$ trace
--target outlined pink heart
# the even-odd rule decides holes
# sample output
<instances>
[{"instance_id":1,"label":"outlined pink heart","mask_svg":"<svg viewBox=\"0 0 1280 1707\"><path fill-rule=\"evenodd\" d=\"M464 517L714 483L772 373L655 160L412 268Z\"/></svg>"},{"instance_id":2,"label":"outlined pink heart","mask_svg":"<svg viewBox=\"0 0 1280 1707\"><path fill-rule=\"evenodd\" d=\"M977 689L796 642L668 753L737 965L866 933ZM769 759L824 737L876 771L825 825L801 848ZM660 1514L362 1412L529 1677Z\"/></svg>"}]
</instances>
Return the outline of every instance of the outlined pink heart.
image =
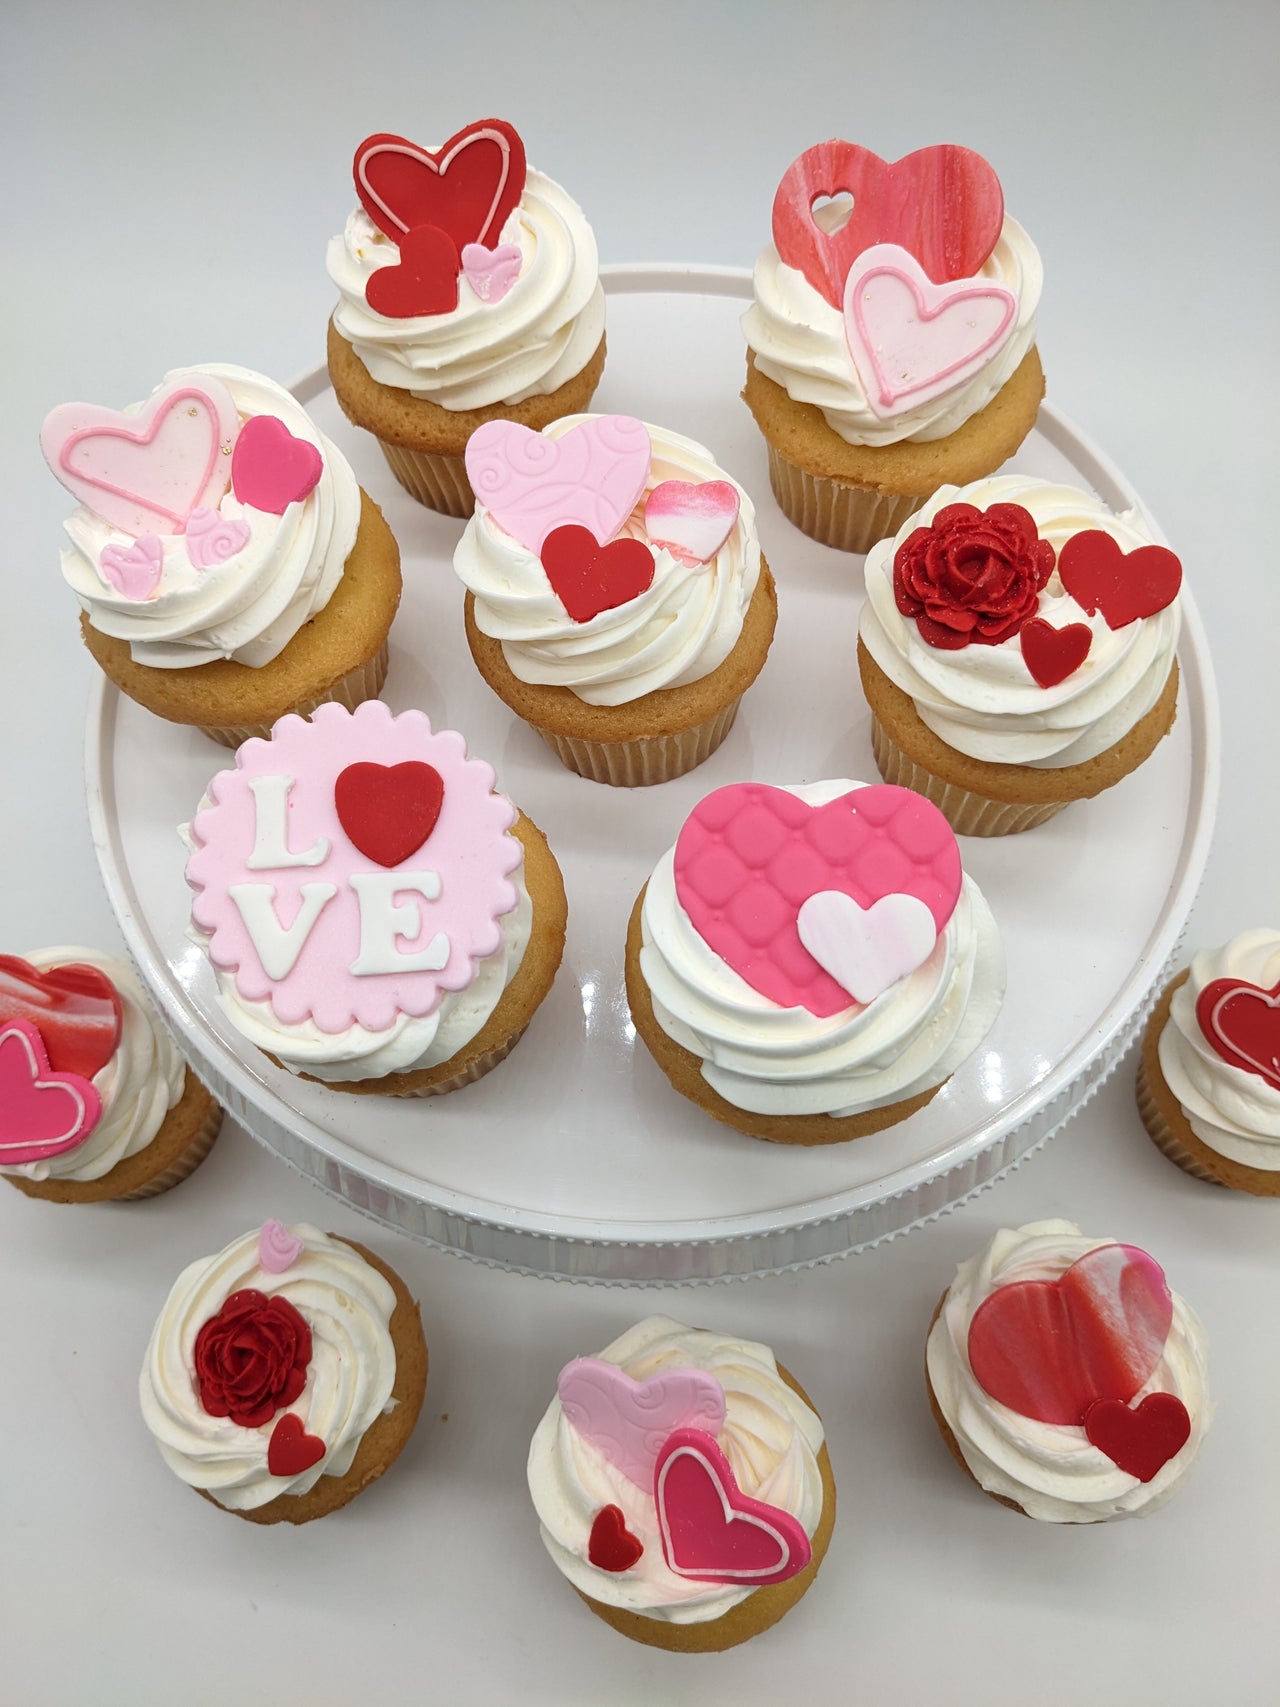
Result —
<instances>
[{"instance_id":1,"label":"outlined pink heart","mask_svg":"<svg viewBox=\"0 0 1280 1707\"><path fill-rule=\"evenodd\" d=\"M1166 1462L1175 1456L1190 1437L1191 1421L1184 1402L1176 1395L1168 1393L1151 1393L1132 1409L1118 1399L1100 1399L1090 1406L1084 1418L1085 1436L1120 1468L1145 1483L1152 1481Z\"/></svg>"},{"instance_id":2,"label":"outlined pink heart","mask_svg":"<svg viewBox=\"0 0 1280 1707\"><path fill-rule=\"evenodd\" d=\"M240 431L232 457L232 483L236 498L247 506L282 516L290 503L305 499L318 483L324 466L321 453L314 443L295 437L278 417L262 415L249 419Z\"/></svg>"},{"instance_id":3,"label":"outlined pink heart","mask_svg":"<svg viewBox=\"0 0 1280 1707\"><path fill-rule=\"evenodd\" d=\"M645 530L652 544L665 548L680 562L688 566L700 565L714 557L727 540L737 521L740 505L739 490L729 481L689 482L671 479L655 486L645 500L644 513Z\"/></svg>"},{"instance_id":4,"label":"outlined pink heart","mask_svg":"<svg viewBox=\"0 0 1280 1707\"><path fill-rule=\"evenodd\" d=\"M709 1434L688 1427L674 1431L663 1446L655 1467L654 1495L664 1556L671 1571L693 1580L758 1586L785 1581L807 1568L813 1550L803 1526L787 1512L747 1496L740 1489L727 1458Z\"/></svg>"},{"instance_id":5,"label":"outlined pink heart","mask_svg":"<svg viewBox=\"0 0 1280 1707\"><path fill-rule=\"evenodd\" d=\"M1173 1301L1163 1271L1153 1258L1137 1247L1111 1243L1084 1254L1056 1280L1011 1282L995 1289L973 1313L968 1336L968 1357L974 1376L990 1396L1019 1414L1050 1424L1081 1424L1089 1406L1097 1399L1131 1400L1160 1363L1172 1319Z\"/></svg>"},{"instance_id":6,"label":"outlined pink heart","mask_svg":"<svg viewBox=\"0 0 1280 1707\"><path fill-rule=\"evenodd\" d=\"M461 252L461 267L470 287L481 300L492 305L500 302L507 295L519 276L522 260L521 251L516 244L502 244L491 250L478 242L464 245Z\"/></svg>"},{"instance_id":7,"label":"outlined pink heart","mask_svg":"<svg viewBox=\"0 0 1280 1707\"><path fill-rule=\"evenodd\" d=\"M493 243L521 197L527 175L523 142L512 125L497 118L468 124L437 149L430 149L393 134L380 132L363 140L356 150L352 168L357 195L373 222L394 241L416 226L435 225L449 234L459 252L467 243Z\"/></svg>"},{"instance_id":8,"label":"outlined pink heart","mask_svg":"<svg viewBox=\"0 0 1280 1707\"><path fill-rule=\"evenodd\" d=\"M575 525L587 528L598 542L606 544L616 536L643 493L650 467L651 449L647 428L636 418L617 415L590 416L555 438L508 421L485 422L470 436L465 449L465 467L478 502L525 548L539 554L547 535L558 526Z\"/></svg>"},{"instance_id":9,"label":"outlined pink heart","mask_svg":"<svg viewBox=\"0 0 1280 1707\"><path fill-rule=\"evenodd\" d=\"M1026 621L1019 631L1020 650L1029 672L1038 685L1046 689L1057 685L1080 668L1091 648L1092 632L1085 623L1070 623L1059 629L1039 617Z\"/></svg>"},{"instance_id":10,"label":"outlined pink heart","mask_svg":"<svg viewBox=\"0 0 1280 1707\"><path fill-rule=\"evenodd\" d=\"M1179 591L1182 575L1180 560L1170 549L1157 545L1143 546L1125 553L1112 536L1097 529L1075 533L1064 542L1058 554L1057 571L1064 588L1089 615L1100 611L1111 630L1118 630L1139 619L1155 615L1173 602Z\"/></svg>"},{"instance_id":11,"label":"outlined pink heart","mask_svg":"<svg viewBox=\"0 0 1280 1707\"><path fill-rule=\"evenodd\" d=\"M144 602L153 596L162 577L164 552L162 541L155 534L141 534L128 547L111 544L104 546L100 554L99 565L104 579L127 599L136 602Z\"/></svg>"},{"instance_id":12,"label":"outlined pink heart","mask_svg":"<svg viewBox=\"0 0 1280 1707\"><path fill-rule=\"evenodd\" d=\"M715 1436L723 1426L726 1402L723 1387L711 1374L694 1368L672 1368L638 1383L609 1361L588 1356L572 1361L561 1372L557 1385L559 1400L572 1427L630 1481L648 1492L652 1486L657 1457L669 1436L680 1427L698 1429Z\"/></svg>"},{"instance_id":13,"label":"outlined pink heart","mask_svg":"<svg viewBox=\"0 0 1280 1707\"><path fill-rule=\"evenodd\" d=\"M211 376L179 378L161 387L135 412L124 412L86 403L69 403L55 408L45 417L40 434L43 453L57 479L82 503L107 522L135 538L148 532L181 533L196 506L214 506L227 489L232 452L240 429L237 409L227 387Z\"/></svg>"},{"instance_id":14,"label":"outlined pink heart","mask_svg":"<svg viewBox=\"0 0 1280 1707\"><path fill-rule=\"evenodd\" d=\"M1224 978L1211 981L1201 992L1196 1001L1196 1018L1203 1034L1218 1055L1229 1064L1259 1076L1280 1091L1280 984L1269 990L1238 979Z\"/></svg>"},{"instance_id":15,"label":"outlined pink heart","mask_svg":"<svg viewBox=\"0 0 1280 1707\"><path fill-rule=\"evenodd\" d=\"M865 910L888 894L912 895L924 903L941 933L955 908L963 878L958 843L938 808L908 789L881 784L857 788L822 806L812 806L788 791L759 783L739 783L720 788L700 801L683 825L674 850L676 898L703 941L758 993L784 1007L799 1006L823 1019L850 1007L849 993L819 964L800 939L797 917L806 900L823 891L841 891Z\"/></svg>"},{"instance_id":16,"label":"outlined pink heart","mask_svg":"<svg viewBox=\"0 0 1280 1707\"><path fill-rule=\"evenodd\" d=\"M80 1145L93 1129L101 1115L101 1097L91 1081L77 1074L55 1072L50 1068L44 1044L37 1027L24 1019L9 1019L0 1030L0 1161L12 1166L46 1160Z\"/></svg>"},{"instance_id":17,"label":"outlined pink heart","mask_svg":"<svg viewBox=\"0 0 1280 1707\"><path fill-rule=\"evenodd\" d=\"M821 891L807 899L799 909L797 924L801 943L824 970L858 1003L866 1006L929 959L937 940L937 931L931 910L914 895L887 894L865 910L851 897L839 891Z\"/></svg>"}]
</instances>

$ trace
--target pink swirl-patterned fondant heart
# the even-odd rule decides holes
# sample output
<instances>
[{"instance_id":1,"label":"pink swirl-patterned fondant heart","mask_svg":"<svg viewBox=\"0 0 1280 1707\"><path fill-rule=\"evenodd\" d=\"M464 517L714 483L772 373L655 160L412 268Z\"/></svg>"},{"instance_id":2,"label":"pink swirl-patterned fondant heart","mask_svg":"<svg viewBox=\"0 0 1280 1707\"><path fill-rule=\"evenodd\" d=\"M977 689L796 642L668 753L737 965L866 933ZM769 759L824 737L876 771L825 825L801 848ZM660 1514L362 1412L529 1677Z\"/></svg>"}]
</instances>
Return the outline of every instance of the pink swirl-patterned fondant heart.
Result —
<instances>
[{"instance_id":1,"label":"pink swirl-patterned fondant heart","mask_svg":"<svg viewBox=\"0 0 1280 1707\"><path fill-rule=\"evenodd\" d=\"M757 992L784 1007L800 1006L822 1019L849 1008L851 996L805 947L799 931L799 912L808 898L830 890L848 895L864 910L891 894L912 895L926 905L940 934L958 901L963 876L957 841L941 812L922 796L893 785L861 786L821 806L812 806L786 790L758 783L731 784L704 798L685 822L675 847L674 870L677 899L703 941Z\"/></svg>"},{"instance_id":2,"label":"pink swirl-patterned fondant heart","mask_svg":"<svg viewBox=\"0 0 1280 1707\"><path fill-rule=\"evenodd\" d=\"M694 1368L673 1368L638 1383L616 1365L599 1358L580 1358L564 1367L556 1384L561 1404L572 1427L630 1481L648 1492L652 1486L655 1464L663 1445L674 1430L687 1426L716 1435L724 1423L726 1401L723 1388L711 1374Z\"/></svg>"},{"instance_id":3,"label":"pink swirl-patterned fondant heart","mask_svg":"<svg viewBox=\"0 0 1280 1707\"><path fill-rule=\"evenodd\" d=\"M628 416L604 415L587 419L555 438L509 421L491 421L474 431L465 450L466 471L479 504L525 548L538 554L549 532L566 525L585 526L602 546L614 538L642 495L650 468L651 447L647 430L641 421Z\"/></svg>"}]
</instances>

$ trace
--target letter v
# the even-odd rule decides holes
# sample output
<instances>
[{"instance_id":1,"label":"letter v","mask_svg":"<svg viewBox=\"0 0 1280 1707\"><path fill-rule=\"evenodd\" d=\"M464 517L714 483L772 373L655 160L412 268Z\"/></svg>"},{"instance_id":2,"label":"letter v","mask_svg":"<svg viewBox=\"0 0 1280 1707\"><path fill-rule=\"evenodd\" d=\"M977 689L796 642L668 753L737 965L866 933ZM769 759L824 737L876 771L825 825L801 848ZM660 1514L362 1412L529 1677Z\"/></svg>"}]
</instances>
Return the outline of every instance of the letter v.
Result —
<instances>
[{"instance_id":1,"label":"letter v","mask_svg":"<svg viewBox=\"0 0 1280 1707\"><path fill-rule=\"evenodd\" d=\"M336 885L328 883L308 883L300 886L301 905L292 924L286 928L281 923L274 907L277 891L275 885L262 883L230 885L227 892L237 908L267 978L277 981L285 979L292 970L320 914L337 891Z\"/></svg>"}]
</instances>

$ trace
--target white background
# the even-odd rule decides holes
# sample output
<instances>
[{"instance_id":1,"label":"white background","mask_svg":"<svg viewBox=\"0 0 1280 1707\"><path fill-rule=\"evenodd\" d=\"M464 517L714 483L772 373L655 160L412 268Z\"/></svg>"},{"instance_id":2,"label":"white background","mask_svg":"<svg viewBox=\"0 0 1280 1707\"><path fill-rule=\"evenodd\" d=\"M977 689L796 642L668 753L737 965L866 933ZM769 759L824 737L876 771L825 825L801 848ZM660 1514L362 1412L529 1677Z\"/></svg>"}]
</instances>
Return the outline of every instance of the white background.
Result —
<instances>
[{"instance_id":1,"label":"white background","mask_svg":"<svg viewBox=\"0 0 1280 1707\"><path fill-rule=\"evenodd\" d=\"M482 1269L370 1227L230 1128L195 1179L151 1205L62 1209L4 1193L0 1203L0 1697L7 1703L229 1701L650 1702L1270 1702L1276 1698L1280 1536L1277 1207L1186 1179L1144 1140L1126 1069L1048 1149L960 1212L863 1256L783 1280L641 1294L555 1285ZM87 835L80 764L89 662L55 560L66 496L42 467L35 434L47 408L73 397L123 405L177 364L227 358L288 380L318 362L331 298L322 252L350 206L349 155L363 134L387 128L432 142L489 113L515 121L534 164L565 184L590 216L603 258L751 264L781 170L810 142L842 134L892 159L934 140L962 141L988 156L1046 263L1040 341L1052 402L1104 446L1141 493L1186 565L1219 673L1225 746L1220 826L1187 942L1207 946L1277 917L1275 459L1279 12L1271 5L1097 4L487 5L9 4L0 9L0 158L7 188L0 304L7 360L0 485L10 537L1 628L5 806L0 949L118 941ZM543 1555L522 1483L525 1448L560 1367L652 1308L772 1342L821 1407L841 1493L838 1531L818 1583L778 1630L729 1656L685 1659L637 1649L589 1617ZM1148 1521L1074 1532L1019 1520L975 1492L941 1449L924 1403L920 1365L929 1311L955 1267L999 1226L1057 1214L1153 1250L1209 1327L1218 1416L1195 1474L1174 1503ZM397 1470L340 1516L306 1528L258 1530L203 1505L165 1472L136 1414L135 1373L155 1313L178 1269L271 1213L370 1239L420 1295L433 1358L427 1410Z\"/></svg>"}]
</instances>

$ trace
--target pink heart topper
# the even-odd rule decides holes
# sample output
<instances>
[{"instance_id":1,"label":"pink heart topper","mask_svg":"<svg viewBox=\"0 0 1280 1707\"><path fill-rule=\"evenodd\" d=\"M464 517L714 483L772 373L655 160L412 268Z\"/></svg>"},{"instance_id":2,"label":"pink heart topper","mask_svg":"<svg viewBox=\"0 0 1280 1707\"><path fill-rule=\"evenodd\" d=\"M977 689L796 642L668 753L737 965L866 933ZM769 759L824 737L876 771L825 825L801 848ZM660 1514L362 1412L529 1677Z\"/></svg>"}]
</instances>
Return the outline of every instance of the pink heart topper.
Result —
<instances>
[{"instance_id":1,"label":"pink heart topper","mask_svg":"<svg viewBox=\"0 0 1280 1707\"><path fill-rule=\"evenodd\" d=\"M136 602L144 602L153 596L162 576L164 551L162 542L155 534L140 534L129 547L109 543L101 551L99 562L102 575L124 598Z\"/></svg>"},{"instance_id":2,"label":"pink heart topper","mask_svg":"<svg viewBox=\"0 0 1280 1707\"><path fill-rule=\"evenodd\" d=\"M939 809L912 791L892 785L863 786L821 806L812 806L785 790L758 782L724 786L702 800L683 825L674 850L676 898L704 942L758 993L784 1007L800 1006L821 1019L847 1010L851 995L813 956L799 935L799 911L807 900L823 891L839 891L867 910L885 895L912 895L925 904L939 933L955 909L963 878L958 843Z\"/></svg>"},{"instance_id":3,"label":"pink heart topper","mask_svg":"<svg viewBox=\"0 0 1280 1707\"><path fill-rule=\"evenodd\" d=\"M258 1255L259 1267L265 1272L275 1274L287 1271L297 1260L303 1249L303 1240L291 1235L279 1220L273 1218L264 1222L260 1230L258 1245Z\"/></svg>"},{"instance_id":4,"label":"pink heart topper","mask_svg":"<svg viewBox=\"0 0 1280 1707\"><path fill-rule=\"evenodd\" d=\"M708 562L722 547L735 526L740 508L739 490L729 481L689 482L670 480L659 483L649 494L644 507L645 530L652 544L667 549L682 564L693 566Z\"/></svg>"},{"instance_id":5,"label":"pink heart topper","mask_svg":"<svg viewBox=\"0 0 1280 1707\"><path fill-rule=\"evenodd\" d=\"M859 1004L867 1005L926 961L936 945L937 932L933 917L925 903L909 893L884 895L865 911L849 896L839 891L822 891L809 897L798 910L797 923L800 940L819 965Z\"/></svg>"},{"instance_id":6,"label":"pink heart topper","mask_svg":"<svg viewBox=\"0 0 1280 1707\"><path fill-rule=\"evenodd\" d=\"M694 1368L672 1368L638 1383L608 1360L587 1357L574 1360L563 1369L556 1384L561 1405L573 1429L634 1484L647 1491L652 1487L655 1467L661 1448L675 1429L696 1428L716 1436L724 1424L726 1402L723 1387L711 1374Z\"/></svg>"},{"instance_id":7,"label":"pink heart topper","mask_svg":"<svg viewBox=\"0 0 1280 1707\"><path fill-rule=\"evenodd\" d=\"M1210 981L1196 999L1196 1017L1202 1033L1218 1055L1229 1064L1261 1077L1274 1088L1280 1091L1280 984L1270 991L1242 980L1223 978Z\"/></svg>"},{"instance_id":8,"label":"pink heart topper","mask_svg":"<svg viewBox=\"0 0 1280 1707\"><path fill-rule=\"evenodd\" d=\"M465 467L478 502L525 548L538 554L548 534L561 525L585 526L602 546L614 538L642 495L650 468L651 448L647 429L640 420L618 414L589 417L555 438L508 421L487 421L472 434L465 449Z\"/></svg>"},{"instance_id":9,"label":"pink heart topper","mask_svg":"<svg viewBox=\"0 0 1280 1707\"><path fill-rule=\"evenodd\" d=\"M486 303L497 304L507 295L519 276L522 258L519 246L512 244L503 244L490 249L479 243L468 243L461 249L461 260L463 273L476 296Z\"/></svg>"},{"instance_id":10,"label":"pink heart topper","mask_svg":"<svg viewBox=\"0 0 1280 1707\"><path fill-rule=\"evenodd\" d=\"M228 487L231 455L240 429L237 409L227 387L212 377L179 378L159 388L136 412L123 412L92 404L68 403L52 410L41 425L41 448L53 473L75 498L107 522L135 538L148 532L181 533L196 506L214 506Z\"/></svg>"},{"instance_id":11,"label":"pink heart topper","mask_svg":"<svg viewBox=\"0 0 1280 1707\"><path fill-rule=\"evenodd\" d=\"M806 1568L812 1555L811 1542L802 1525L787 1512L743 1494L726 1457L709 1434L690 1428L674 1430L663 1446L655 1466L654 1495L664 1555L669 1568L680 1577L719 1583L758 1586L786 1581Z\"/></svg>"},{"instance_id":12,"label":"pink heart topper","mask_svg":"<svg viewBox=\"0 0 1280 1707\"><path fill-rule=\"evenodd\" d=\"M262 415L249 419L241 430L232 456L231 477L236 498L249 507L282 516L290 504L305 499L319 482L324 462L317 446L292 434L282 420L274 416Z\"/></svg>"},{"instance_id":13,"label":"pink heart topper","mask_svg":"<svg viewBox=\"0 0 1280 1707\"><path fill-rule=\"evenodd\" d=\"M0 1029L0 1161L10 1166L42 1161L77 1147L89 1134L101 1116L101 1097L91 1081L77 1074L51 1071L40 1031L28 1021L13 1018Z\"/></svg>"},{"instance_id":14,"label":"pink heart topper","mask_svg":"<svg viewBox=\"0 0 1280 1707\"><path fill-rule=\"evenodd\" d=\"M874 414L886 420L954 389L986 365L1011 337L1017 314L1017 299L1004 286L964 282L934 284L909 252L894 244L878 244L864 252L850 268L843 297L844 326L850 354Z\"/></svg>"}]
</instances>

